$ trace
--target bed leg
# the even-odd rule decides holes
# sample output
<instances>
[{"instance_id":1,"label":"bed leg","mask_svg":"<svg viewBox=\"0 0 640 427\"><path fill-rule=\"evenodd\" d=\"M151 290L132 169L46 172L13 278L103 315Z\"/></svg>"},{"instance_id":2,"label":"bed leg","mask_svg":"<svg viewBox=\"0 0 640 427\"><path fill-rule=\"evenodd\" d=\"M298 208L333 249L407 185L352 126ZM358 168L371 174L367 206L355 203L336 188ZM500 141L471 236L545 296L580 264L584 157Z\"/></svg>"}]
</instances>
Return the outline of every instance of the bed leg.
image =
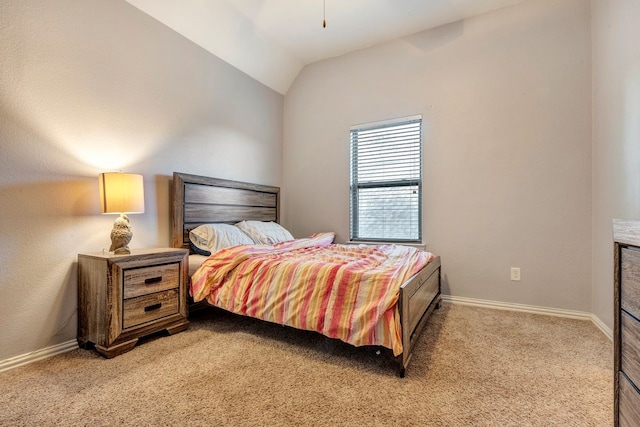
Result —
<instances>
[{"instance_id":1,"label":"bed leg","mask_svg":"<svg viewBox=\"0 0 640 427\"><path fill-rule=\"evenodd\" d=\"M401 378L405 378L406 370L407 369L403 366L402 365L399 369L399 377Z\"/></svg>"},{"instance_id":2,"label":"bed leg","mask_svg":"<svg viewBox=\"0 0 640 427\"><path fill-rule=\"evenodd\" d=\"M440 309L441 305L440 301L438 301L435 306L436 311L438 309Z\"/></svg>"}]
</instances>

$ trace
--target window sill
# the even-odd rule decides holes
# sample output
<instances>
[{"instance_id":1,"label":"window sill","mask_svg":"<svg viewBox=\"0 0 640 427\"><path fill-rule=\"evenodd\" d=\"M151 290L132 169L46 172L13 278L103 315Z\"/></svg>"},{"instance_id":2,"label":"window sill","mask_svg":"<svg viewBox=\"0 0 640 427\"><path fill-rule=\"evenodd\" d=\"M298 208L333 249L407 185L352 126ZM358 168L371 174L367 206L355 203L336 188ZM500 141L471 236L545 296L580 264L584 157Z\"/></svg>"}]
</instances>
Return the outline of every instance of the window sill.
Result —
<instances>
[{"instance_id":1,"label":"window sill","mask_svg":"<svg viewBox=\"0 0 640 427\"><path fill-rule=\"evenodd\" d=\"M406 242L407 243L399 242L389 242L361 241L349 241L345 244L358 245L362 244L365 245L388 245L393 244L402 246L406 246L413 247L420 250L426 250L426 244L422 243Z\"/></svg>"}]
</instances>

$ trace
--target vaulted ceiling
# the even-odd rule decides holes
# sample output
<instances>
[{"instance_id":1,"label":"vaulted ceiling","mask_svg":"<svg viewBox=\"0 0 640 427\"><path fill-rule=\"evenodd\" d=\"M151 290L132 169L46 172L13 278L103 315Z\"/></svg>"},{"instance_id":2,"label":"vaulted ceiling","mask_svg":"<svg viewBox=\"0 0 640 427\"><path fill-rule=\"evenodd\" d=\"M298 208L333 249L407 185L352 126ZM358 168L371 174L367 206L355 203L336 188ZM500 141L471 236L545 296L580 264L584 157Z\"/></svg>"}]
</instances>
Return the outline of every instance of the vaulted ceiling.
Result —
<instances>
[{"instance_id":1,"label":"vaulted ceiling","mask_svg":"<svg viewBox=\"0 0 640 427\"><path fill-rule=\"evenodd\" d=\"M459 20L518 3L524 0L126 0L131 4L262 83L284 95L292 83L305 65ZM326 28L322 27L325 18Z\"/></svg>"}]
</instances>

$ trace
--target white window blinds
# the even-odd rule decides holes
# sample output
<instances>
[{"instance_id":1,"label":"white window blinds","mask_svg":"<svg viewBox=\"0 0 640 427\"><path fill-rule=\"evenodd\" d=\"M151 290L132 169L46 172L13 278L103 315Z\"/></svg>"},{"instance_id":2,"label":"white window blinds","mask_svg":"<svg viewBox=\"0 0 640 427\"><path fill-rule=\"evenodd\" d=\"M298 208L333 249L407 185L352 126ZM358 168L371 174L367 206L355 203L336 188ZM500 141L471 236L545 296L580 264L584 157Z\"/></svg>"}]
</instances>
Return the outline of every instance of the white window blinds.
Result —
<instances>
[{"instance_id":1,"label":"white window blinds","mask_svg":"<svg viewBox=\"0 0 640 427\"><path fill-rule=\"evenodd\" d=\"M350 234L351 240L358 241L421 242L422 194L422 117L418 115L402 119L352 126L350 133L351 156L350 193Z\"/></svg>"}]
</instances>

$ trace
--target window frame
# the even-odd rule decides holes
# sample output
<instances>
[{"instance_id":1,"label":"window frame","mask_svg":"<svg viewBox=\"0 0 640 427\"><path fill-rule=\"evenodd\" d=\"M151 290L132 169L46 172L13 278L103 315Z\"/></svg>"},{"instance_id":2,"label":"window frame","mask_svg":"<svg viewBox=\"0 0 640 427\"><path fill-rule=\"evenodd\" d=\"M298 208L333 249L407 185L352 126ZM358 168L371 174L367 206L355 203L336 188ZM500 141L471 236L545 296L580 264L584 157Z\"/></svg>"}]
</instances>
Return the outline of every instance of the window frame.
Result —
<instances>
[{"instance_id":1,"label":"window frame","mask_svg":"<svg viewBox=\"0 0 640 427\"><path fill-rule=\"evenodd\" d=\"M423 218L422 219L423 209L423 126L422 115L416 115L381 121L366 123L350 127L349 156L350 169L349 188L349 235L352 242L364 243L368 242L422 244ZM418 169L419 173L417 178L405 179L359 182L357 168L360 153L358 152L357 135L361 132L414 124L418 123L419 137L418 151L419 163ZM417 187L417 239L411 239L382 237L384 236L361 237L358 226L360 218L359 199L359 191L363 189L413 187Z\"/></svg>"}]
</instances>

